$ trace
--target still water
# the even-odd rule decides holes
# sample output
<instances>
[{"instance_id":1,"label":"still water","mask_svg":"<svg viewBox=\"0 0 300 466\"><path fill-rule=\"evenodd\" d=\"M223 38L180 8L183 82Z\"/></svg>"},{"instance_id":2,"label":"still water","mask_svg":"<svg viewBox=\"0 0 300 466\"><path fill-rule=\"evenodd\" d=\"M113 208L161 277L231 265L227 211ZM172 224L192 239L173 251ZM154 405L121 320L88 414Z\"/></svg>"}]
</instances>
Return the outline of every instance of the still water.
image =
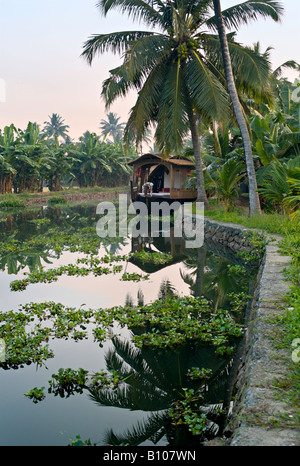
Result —
<instances>
[{"instance_id":1,"label":"still water","mask_svg":"<svg viewBox=\"0 0 300 466\"><path fill-rule=\"evenodd\" d=\"M174 351L162 351L151 349L138 349L131 341L131 332L128 328L120 329L116 322L115 329L118 336L113 341L108 340L101 346L91 337L77 341L70 339L50 339L49 344L55 356L46 360L42 365L24 364L12 366L0 364L0 446L47 445L68 445L77 435L99 445L108 445L116 435L120 444L157 445L198 445L200 439L170 424L168 410L181 395L182 389L195 387L186 375L189 369L198 367L211 369L213 376L205 391L205 406L217 405L223 402L228 375L227 364L208 347L189 344ZM248 290L253 280L252 274L248 273L241 277L238 271L232 271L227 267L232 263L226 258L215 254L206 247L196 250L186 250L181 238L147 238L144 248L172 254L172 261L167 265L148 265L129 260L126 264L126 273L148 273L150 279L138 282L121 282L119 273L99 276L60 276L55 282L30 284L25 290L14 292L10 290L10 282L24 277L24 273L74 263L86 254L81 251L72 252L72 247L57 249L51 241L55 236L49 236L49 231L58 232L61 238L72 232L83 238L96 229L95 204L54 208L45 207L24 212L2 213L0 219L0 312L18 309L20 305L32 302L56 301L70 307L103 308L124 305L129 298L134 305L142 294L145 305L159 298L163 285L179 296L203 296L209 300L212 306L230 310L230 294ZM120 369L135 373L136 382L130 385L122 384L115 390L104 392L97 398L87 390L67 396L59 396L46 392L51 376L61 368L84 369L92 373L110 369L111 360L118 361ZM99 242L97 254L101 257L108 253L125 254L136 251L141 244L129 237ZM46 398L36 404L24 394L34 387L45 387Z\"/></svg>"}]
</instances>

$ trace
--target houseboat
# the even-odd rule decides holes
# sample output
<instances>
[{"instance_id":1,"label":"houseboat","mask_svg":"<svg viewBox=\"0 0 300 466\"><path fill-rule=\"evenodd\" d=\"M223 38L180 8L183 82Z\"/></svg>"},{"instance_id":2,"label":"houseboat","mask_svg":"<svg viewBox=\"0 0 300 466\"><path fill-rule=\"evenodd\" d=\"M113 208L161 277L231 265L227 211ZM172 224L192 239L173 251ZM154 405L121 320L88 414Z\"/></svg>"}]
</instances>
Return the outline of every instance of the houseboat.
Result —
<instances>
[{"instance_id":1,"label":"houseboat","mask_svg":"<svg viewBox=\"0 0 300 466\"><path fill-rule=\"evenodd\" d=\"M182 203L196 200L197 194L196 190L186 188L186 182L191 175L191 172L195 167L194 163L188 159L172 157L166 158L157 154L147 153L128 163L133 168L131 184L131 195L132 201L165 201L172 202L177 201Z\"/></svg>"}]
</instances>

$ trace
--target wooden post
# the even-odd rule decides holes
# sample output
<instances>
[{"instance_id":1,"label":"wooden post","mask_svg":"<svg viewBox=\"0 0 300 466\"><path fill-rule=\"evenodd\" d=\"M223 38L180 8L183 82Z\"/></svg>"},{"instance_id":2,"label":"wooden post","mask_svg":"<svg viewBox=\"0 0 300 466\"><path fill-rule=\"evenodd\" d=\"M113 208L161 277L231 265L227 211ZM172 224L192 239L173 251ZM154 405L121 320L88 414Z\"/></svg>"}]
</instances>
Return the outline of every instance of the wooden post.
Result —
<instances>
[{"instance_id":1,"label":"wooden post","mask_svg":"<svg viewBox=\"0 0 300 466\"><path fill-rule=\"evenodd\" d=\"M174 171L172 163L170 166L171 173L170 174L170 197L171 199L172 195L174 188Z\"/></svg>"}]
</instances>

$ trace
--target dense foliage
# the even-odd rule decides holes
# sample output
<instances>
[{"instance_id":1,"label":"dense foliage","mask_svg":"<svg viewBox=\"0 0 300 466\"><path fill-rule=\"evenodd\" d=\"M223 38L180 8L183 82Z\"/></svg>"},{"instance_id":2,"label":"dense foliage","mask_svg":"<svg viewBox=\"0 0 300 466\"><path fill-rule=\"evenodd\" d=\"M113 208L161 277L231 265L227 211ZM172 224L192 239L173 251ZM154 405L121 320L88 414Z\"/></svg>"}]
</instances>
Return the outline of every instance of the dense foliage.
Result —
<instances>
[{"instance_id":1,"label":"dense foliage","mask_svg":"<svg viewBox=\"0 0 300 466\"><path fill-rule=\"evenodd\" d=\"M80 187L109 186L120 186L128 183L130 176L130 171L126 161L136 156L135 148L131 148L126 154L120 141L107 142L97 134L86 131L77 142L71 141L67 134L68 130L66 125L59 124L62 118L55 114L51 117L49 124L46 121L43 129L36 123L29 122L24 131L16 128L13 124L4 128L0 133L0 193L4 194L13 192L20 193L25 191L36 192L42 192L44 187L48 187L50 191L58 191L62 189L62 185L75 185ZM110 128L108 123L104 130L106 131Z\"/></svg>"},{"instance_id":2,"label":"dense foliage","mask_svg":"<svg viewBox=\"0 0 300 466\"><path fill-rule=\"evenodd\" d=\"M291 218L299 216L300 196L300 102L293 100L300 84L297 79L293 84L284 78L274 80L277 73L273 72L274 105L270 106L265 104L254 105L247 117L252 135L252 147L259 194L264 212L276 212L290 215ZM229 119L224 125L217 125L211 130L207 129L203 131L202 143L205 185L209 197L220 199L226 211L238 196L248 198L248 188L241 136L239 131ZM190 186L196 185L196 180L193 176L189 181ZM190 149L186 148L186 153L190 154Z\"/></svg>"}]
</instances>

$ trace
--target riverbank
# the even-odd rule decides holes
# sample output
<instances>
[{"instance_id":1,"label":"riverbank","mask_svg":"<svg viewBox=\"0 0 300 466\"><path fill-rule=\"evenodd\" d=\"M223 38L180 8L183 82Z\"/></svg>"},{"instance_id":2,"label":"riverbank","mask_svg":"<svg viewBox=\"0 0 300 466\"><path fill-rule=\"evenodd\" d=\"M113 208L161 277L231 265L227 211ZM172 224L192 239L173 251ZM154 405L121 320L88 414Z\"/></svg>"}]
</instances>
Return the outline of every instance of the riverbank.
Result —
<instances>
[{"instance_id":1,"label":"riverbank","mask_svg":"<svg viewBox=\"0 0 300 466\"><path fill-rule=\"evenodd\" d=\"M228 433L232 433L225 443L234 446L280 446L299 445L299 422L300 418L299 401L300 371L299 354L294 343L300 339L299 323L300 319L300 234L299 223L279 214L267 214L254 218L249 218L245 210L240 208L226 213L217 204L214 209L206 212L206 222L216 222L217 226L210 225L212 239L216 235L216 242L240 252L239 232L247 230L264 232L268 239L265 249L265 254L258 281L249 328L246 336L245 351L242 355L237 388L234 398L234 408L228 427ZM116 199L121 192L127 192L126 187L99 191L63 193L67 202L84 202L92 200ZM39 205L48 203L49 193L38 196L32 194L22 197L32 202L27 205ZM57 197L57 193L51 193L50 198Z\"/></svg>"},{"instance_id":2,"label":"riverbank","mask_svg":"<svg viewBox=\"0 0 300 466\"><path fill-rule=\"evenodd\" d=\"M60 191L55 192L31 193L0 195L0 203L5 201L6 202L11 203L12 207L17 203L22 204L25 206L37 206L47 204L48 201L54 198L61 198L68 202L84 202L94 200L100 200L98 201L117 199L119 194L124 193L129 193L129 186L120 186L122 187L104 188L99 187L91 188L70 188Z\"/></svg>"},{"instance_id":3,"label":"riverbank","mask_svg":"<svg viewBox=\"0 0 300 466\"><path fill-rule=\"evenodd\" d=\"M299 445L300 440L299 431L300 409L299 397L300 375L299 355L296 344L300 336L300 259L299 255L300 243L299 222L291 221L288 217L277 214L267 214L251 219L241 209L226 213L221 209L217 208L206 212L206 218L212 219L226 227L230 223L231 228L244 228L265 233L268 239L264 259L257 285L256 296L253 303L253 312L246 338L245 349L242 359L230 430L234 432L229 444L233 446L284 446Z\"/></svg>"}]
</instances>

